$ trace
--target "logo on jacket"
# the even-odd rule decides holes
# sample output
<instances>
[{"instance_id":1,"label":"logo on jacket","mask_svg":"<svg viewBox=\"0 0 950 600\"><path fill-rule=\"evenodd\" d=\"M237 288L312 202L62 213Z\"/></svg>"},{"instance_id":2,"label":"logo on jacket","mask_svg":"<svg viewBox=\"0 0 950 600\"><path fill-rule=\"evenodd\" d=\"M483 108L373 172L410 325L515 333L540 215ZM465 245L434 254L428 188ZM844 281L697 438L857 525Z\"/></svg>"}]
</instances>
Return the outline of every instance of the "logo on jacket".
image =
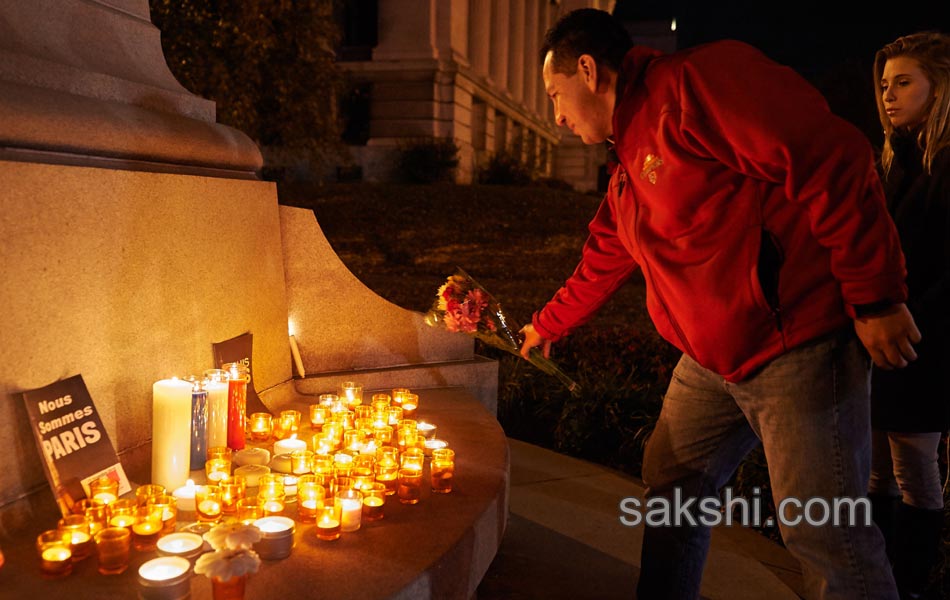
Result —
<instances>
[{"instance_id":1,"label":"logo on jacket","mask_svg":"<svg viewBox=\"0 0 950 600\"><path fill-rule=\"evenodd\" d=\"M657 180L657 175L656 171L663 163L662 159L653 154L648 154L644 160L643 167L640 176L640 180L648 180L650 183L655 185Z\"/></svg>"}]
</instances>

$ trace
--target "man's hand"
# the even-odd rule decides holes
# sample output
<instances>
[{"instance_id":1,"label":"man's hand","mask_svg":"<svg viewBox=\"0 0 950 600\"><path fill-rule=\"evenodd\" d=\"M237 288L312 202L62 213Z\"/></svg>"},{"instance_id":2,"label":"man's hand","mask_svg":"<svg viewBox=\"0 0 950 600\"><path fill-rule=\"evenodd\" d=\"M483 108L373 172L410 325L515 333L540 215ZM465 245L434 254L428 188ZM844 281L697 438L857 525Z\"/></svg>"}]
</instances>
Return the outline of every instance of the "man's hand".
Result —
<instances>
[{"instance_id":1,"label":"man's hand","mask_svg":"<svg viewBox=\"0 0 950 600\"><path fill-rule=\"evenodd\" d=\"M879 314L855 319L854 323L857 335L870 354L875 366L885 370L905 367L918 357L912 345L920 341L921 335L910 313L905 304L898 304Z\"/></svg>"},{"instance_id":2,"label":"man's hand","mask_svg":"<svg viewBox=\"0 0 950 600\"><path fill-rule=\"evenodd\" d=\"M544 339L538 334L533 325L529 324L523 327L520 331L524 337L524 341L521 347L520 352L523 358L528 359L529 353L531 349L538 346L542 346L543 357L550 358L550 354L551 342Z\"/></svg>"}]
</instances>

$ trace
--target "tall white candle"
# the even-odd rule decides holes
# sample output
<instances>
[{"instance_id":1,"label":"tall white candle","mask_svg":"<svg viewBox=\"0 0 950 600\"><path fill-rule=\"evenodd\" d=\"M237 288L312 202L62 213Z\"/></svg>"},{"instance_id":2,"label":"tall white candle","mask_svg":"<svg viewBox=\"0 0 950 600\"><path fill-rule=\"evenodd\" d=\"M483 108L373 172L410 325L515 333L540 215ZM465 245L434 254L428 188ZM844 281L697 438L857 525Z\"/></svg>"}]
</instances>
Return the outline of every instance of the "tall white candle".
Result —
<instances>
[{"instance_id":1,"label":"tall white candle","mask_svg":"<svg viewBox=\"0 0 950 600\"><path fill-rule=\"evenodd\" d=\"M179 487L188 479L190 471L191 403L192 383L177 379L168 379L155 382L153 388L152 483L159 484L173 490Z\"/></svg>"},{"instance_id":2,"label":"tall white candle","mask_svg":"<svg viewBox=\"0 0 950 600\"><path fill-rule=\"evenodd\" d=\"M207 431L208 441L208 447L222 447L227 446L228 404L228 384L226 379L210 379L205 383L205 388L208 393L207 403L208 411Z\"/></svg>"}]
</instances>

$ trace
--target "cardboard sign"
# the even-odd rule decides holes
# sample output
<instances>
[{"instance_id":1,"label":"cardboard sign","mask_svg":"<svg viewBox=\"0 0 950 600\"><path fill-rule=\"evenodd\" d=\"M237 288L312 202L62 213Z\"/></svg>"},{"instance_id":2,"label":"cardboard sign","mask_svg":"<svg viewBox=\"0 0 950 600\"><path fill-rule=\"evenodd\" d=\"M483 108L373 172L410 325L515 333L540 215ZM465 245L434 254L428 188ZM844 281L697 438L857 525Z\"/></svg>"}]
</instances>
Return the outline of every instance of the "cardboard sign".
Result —
<instances>
[{"instance_id":1,"label":"cardboard sign","mask_svg":"<svg viewBox=\"0 0 950 600\"><path fill-rule=\"evenodd\" d=\"M272 412L264 406L257 393L254 384L252 364L252 348L253 338L251 333L247 332L229 340L213 343L213 351L216 368L222 369L224 364L235 362L242 363L252 376L247 388L246 414L257 412Z\"/></svg>"},{"instance_id":2,"label":"cardboard sign","mask_svg":"<svg viewBox=\"0 0 950 600\"><path fill-rule=\"evenodd\" d=\"M64 515L69 513L74 502L89 495L89 482L105 475L119 482L119 496L131 491L131 486L80 374L44 387L22 393L44 469L58 504Z\"/></svg>"}]
</instances>

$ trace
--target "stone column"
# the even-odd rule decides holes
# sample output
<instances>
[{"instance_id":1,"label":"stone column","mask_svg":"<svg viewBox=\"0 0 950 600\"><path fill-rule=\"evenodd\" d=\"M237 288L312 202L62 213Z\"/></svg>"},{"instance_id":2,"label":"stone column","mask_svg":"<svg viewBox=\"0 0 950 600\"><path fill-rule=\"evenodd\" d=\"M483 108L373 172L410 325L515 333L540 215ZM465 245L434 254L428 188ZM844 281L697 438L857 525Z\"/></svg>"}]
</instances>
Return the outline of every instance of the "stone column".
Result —
<instances>
[{"instance_id":1,"label":"stone column","mask_svg":"<svg viewBox=\"0 0 950 600\"><path fill-rule=\"evenodd\" d=\"M380 23L378 44L373 51L373 60L399 60L427 58L435 58L437 45L434 23L436 11L435 0L385 0L378 3L378 18Z\"/></svg>"},{"instance_id":2,"label":"stone column","mask_svg":"<svg viewBox=\"0 0 950 600\"><path fill-rule=\"evenodd\" d=\"M540 77L540 72L538 56L539 42L539 0L526 0L524 25L525 37L525 50L524 54L525 66L524 104L532 113L536 108Z\"/></svg>"},{"instance_id":3,"label":"stone column","mask_svg":"<svg viewBox=\"0 0 950 600\"><path fill-rule=\"evenodd\" d=\"M474 73L479 76L488 77L490 60L491 38L492 0L471 0L469 8L469 20L468 53L470 65Z\"/></svg>"},{"instance_id":4,"label":"stone column","mask_svg":"<svg viewBox=\"0 0 950 600\"><path fill-rule=\"evenodd\" d=\"M525 0L512 0L510 6L510 25L509 30L510 42L508 59L508 87L515 102L521 102L524 96L525 61L527 60L525 49Z\"/></svg>"},{"instance_id":5,"label":"stone column","mask_svg":"<svg viewBox=\"0 0 950 600\"><path fill-rule=\"evenodd\" d=\"M509 5L507 0L492 0L493 16L491 24L490 56L490 74L499 92L505 92L508 88L509 35Z\"/></svg>"},{"instance_id":6,"label":"stone column","mask_svg":"<svg viewBox=\"0 0 950 600\"><path fill-rule=\"evenodd\" d=\"M541 1L540 8L538 28L539 32L538 43L539 48L543 41L547 31L553 23L555 15L554 9L549 1ZM540 76L540 67L537 84L539 91L536 100L535 109L542 120L547 121L551 119L549 112L551 106L543 87L543 83Z\"/></svg>"}]
</instances>

